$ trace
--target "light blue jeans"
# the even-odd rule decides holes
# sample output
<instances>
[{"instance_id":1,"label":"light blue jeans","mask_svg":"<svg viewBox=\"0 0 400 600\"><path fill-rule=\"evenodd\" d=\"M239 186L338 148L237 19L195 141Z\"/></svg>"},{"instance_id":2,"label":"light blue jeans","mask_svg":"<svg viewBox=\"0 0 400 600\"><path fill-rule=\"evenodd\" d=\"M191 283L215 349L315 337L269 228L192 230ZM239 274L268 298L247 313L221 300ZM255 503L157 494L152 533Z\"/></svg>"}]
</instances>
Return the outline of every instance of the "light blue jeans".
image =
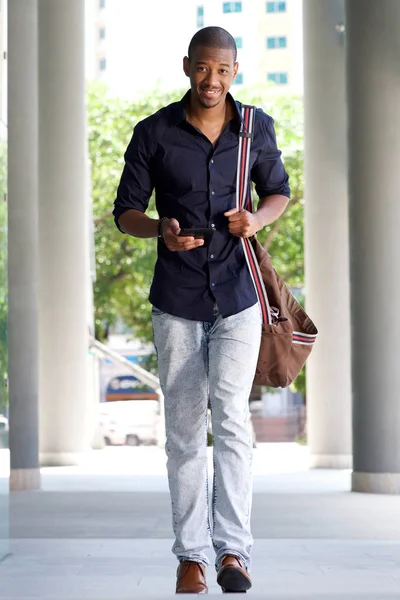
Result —
<instances>
[{"instance_id":1,"label":"light blue jeans","mask_svg":"<svg viewBox=\"0 0 400 600\"><path fill-rule=\"evenodd\" d=\"M206 552L212 542L216 555L215 564L217 569L224 554L229 553L243 558L249 570L253 540L250 528L252 492L252 438L250 426L249 397L255 372L261 337L261 318L259 305L252 307L223 320L216 307L214 322L191 321L173 316L153 308L153 331L158 360L160 383L165 399L166 441L167 465L175 540L172 550L179 560L191 560L209 564ZM214 469L212 508L209 512L207 460L207 401L210 400L214 446L213 451Z\"/></svg>"}]
</instances>

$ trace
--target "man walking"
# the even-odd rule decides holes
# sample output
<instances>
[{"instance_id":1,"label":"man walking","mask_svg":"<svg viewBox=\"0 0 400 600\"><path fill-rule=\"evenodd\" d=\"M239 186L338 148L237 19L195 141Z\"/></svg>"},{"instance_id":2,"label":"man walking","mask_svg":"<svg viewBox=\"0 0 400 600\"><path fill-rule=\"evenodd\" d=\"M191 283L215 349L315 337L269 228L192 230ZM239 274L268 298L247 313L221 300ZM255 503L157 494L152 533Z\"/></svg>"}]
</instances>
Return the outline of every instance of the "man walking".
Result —
<instances>
[{"instance_id":1,"label":"man walking","mask_svg":"<svg viewBox=\"0 0 400 600\"><path fill-rule=\"evenodd\" d=\"M212 539L218 581L224 592L244 592L252 586L249 571L253 540L250 528L252 489L252 439L249 423L249 397L255 372L261 337L261 318L255 290L247 265L240 238L249 237L277 219L286 208L289 196L288 179L277 148L272 118L257 109L249 169L260 200L255 214L236 209L236 180L239 131L241 123L240 104L228 93L238 71L236 44L232 36L220 27L206 27L192 37L183 70L190 80L190 89L183 99L166 107L137 124L125 155L125 165L115 201L114 218L121 231L136 237L159 237L158 258L150 294L155 345L158 358L160 380L165 399L166 441L167 464L175 540L172 550L179 560L176 593L207 593L206 568L209 562L206 553ZM211 406L214 451L214 472L211 515L208 504L207 441L207 403ZM208 228L214 231L210 241L190 235L179 235L182 228ZM156 204L160 220L149 219L145 214L153 188L156 193Z\"/></svg>"}]
</instances>

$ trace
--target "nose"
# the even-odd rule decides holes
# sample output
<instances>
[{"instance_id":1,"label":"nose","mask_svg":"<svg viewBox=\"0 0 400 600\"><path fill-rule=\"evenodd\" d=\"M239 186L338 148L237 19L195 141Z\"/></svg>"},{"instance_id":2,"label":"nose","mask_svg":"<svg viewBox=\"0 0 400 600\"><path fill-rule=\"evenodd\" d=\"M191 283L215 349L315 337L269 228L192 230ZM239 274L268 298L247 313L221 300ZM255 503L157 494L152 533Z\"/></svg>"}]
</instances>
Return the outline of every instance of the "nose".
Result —
<instances>
[{"instance_id":1,"label":"nose","mask_svg":"<svg viewBox=\"0 0 400 600\"><path fill-rule=\"evenodd\" d=\"M215 71L209 71L206 78L206 82L210 88L217 87L219 87L218 73Z\"/></svg>"}]
</instances>

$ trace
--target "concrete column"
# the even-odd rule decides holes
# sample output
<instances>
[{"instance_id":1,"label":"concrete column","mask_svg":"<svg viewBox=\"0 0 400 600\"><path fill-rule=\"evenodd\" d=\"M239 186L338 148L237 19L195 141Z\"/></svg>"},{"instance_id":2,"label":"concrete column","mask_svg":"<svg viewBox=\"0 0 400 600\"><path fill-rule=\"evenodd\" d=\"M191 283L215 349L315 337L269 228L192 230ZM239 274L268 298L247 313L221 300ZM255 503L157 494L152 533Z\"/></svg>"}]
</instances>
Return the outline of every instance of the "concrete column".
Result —
<instances>
[{"instance_id":1,"label":"concrete column","mask_svg":"<svg viewBox=\"0 0 400 600\"><path fill-rule=\"evenodd\" d=\"M10 484L11 489L34 489L40 487L38 452L38 281L38 128L37 2L33 0L20 0L9 3L8 10L9 77L8 82L8 297L8 325L10 432L9 436L11 469Z\"/></svg>"},{"instance_id":2,"label":"concrete column","mask_svg":"<svg viewBox=\"0 0 400 600\"><path fill-rule=\"evenodd\" d=\"M345 49L342 29L344 20L344 0L303 0L304 27L305 181L305 259L307 308L319 331L319 336L307 368L308 439L311 452L312 467L337 468L349 468L351 464L351 391L348 228L347 154L346 133L345 74Z\"/></svg>"},{"instance_id":3,"label":"concrete column","mask_svg":"<svg viewBox=\"0 0 400 600\"><path fill-rule=\"evenodd\" d=\"M85 127L84 14L84 0L69 0L65 2L50 0L39 0L39 155L40 191L39 200L40 264L40 456L42 464L61 465L78 464L84 452L90 449L89 429L87 425L88 356L88 332L87 305L89 261L88 255L87 190L85 179L87 161Z\"/></svg>"},{"instance_id":4,"label":"concrete column","mask_svg":"<svg viewBox=\"0 0 400 600\"><path fill-rule=\"evenodd\" d=\"M5 124L6 120L6 116L4 119L4 96L5 86L4 67L5 65L4 52L6 52L5 33L7 25L5 21L7 19L5 3L0 0L0 59L0 116L1 120L0 125L0 140L5 139L6 135L6 128Z\"/></svg>"},{"instance_id":5,"label":"concrete column","mask_svg":"<svg viewBox=\"0 0 400 600\"><path fill-rule=\"evenodd\" d=\"M5 435L0 433L0 563L5 556L9 553L9 514L9 457L7 451L2 448L4 441L4 445L8 441ZM7 130L6 126L7 118L4 114L4 105L3 101L6 81L4 72L5 60L1 60L0 71L0 143L3 145L7 138ZM2 287L7 276L5 272L7 266L1 261L7 260L7 249L3 246L6 244L5 233L6 225L1 217L0 266L0 284ZM6 49L6 16L5 5L0 1L0 47L1 55ZM5 369L0 364L0 390L5 385L4 376ZM2 342L7 332L0 325L0 339ZM3 206L0 207L0 213L4 214L4 205L4 199L0 196L0 202L3 202Z\"/></svg>"},{"instance_id":6,"label":"concrete column","mask_svg":"<svg viewBox=\"0 0 400 600\"><path fill-rule=\"evenodd\" d=\"M353 490L359 492L382 493L400 493L400 319L399 315L400 297L399 263L400 251L399 225L400 221L400 204L397 197L400 183L400 3L396 0L381 0L374 2L351 0L347 5L349 133L350 229L351 267L353 414L354 457Z\"/></svg>"}]
</instances>

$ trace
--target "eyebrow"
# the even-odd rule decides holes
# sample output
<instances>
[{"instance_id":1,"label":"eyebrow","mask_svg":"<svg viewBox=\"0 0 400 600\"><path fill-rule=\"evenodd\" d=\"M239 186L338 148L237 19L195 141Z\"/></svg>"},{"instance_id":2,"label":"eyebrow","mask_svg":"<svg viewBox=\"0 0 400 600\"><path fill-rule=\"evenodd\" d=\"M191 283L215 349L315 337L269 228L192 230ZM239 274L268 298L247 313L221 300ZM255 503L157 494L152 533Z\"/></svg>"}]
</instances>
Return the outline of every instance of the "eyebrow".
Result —
<instances>
[{"instance_id":1,"label":"eyebrow","mask_svg":"<svg viewBox=\"0 0 400 600\"><path fill-rule=\"evenodd\" d=\"M197 61L196 64L199 65L205 65L208 64L204 61ZM226 63L220 63L219 66L229 67L228 68L232 65L230 65Z\"/></svg>"}]
</instances>

